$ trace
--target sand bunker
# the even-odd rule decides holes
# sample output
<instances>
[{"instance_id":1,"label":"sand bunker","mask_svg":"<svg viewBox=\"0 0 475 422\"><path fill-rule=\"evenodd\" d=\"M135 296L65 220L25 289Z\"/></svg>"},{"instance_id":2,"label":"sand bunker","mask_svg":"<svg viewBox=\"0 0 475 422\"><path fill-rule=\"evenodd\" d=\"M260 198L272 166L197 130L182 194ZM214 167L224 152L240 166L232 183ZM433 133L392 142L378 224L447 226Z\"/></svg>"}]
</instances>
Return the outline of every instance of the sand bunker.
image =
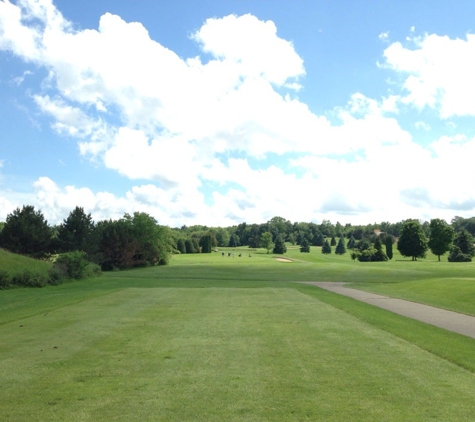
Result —
<instances>
[{"instance_id":1,"label":"sand bunker","mask_svg":"<svg viewBox=\"0 0 475 422\"><path fill-rule=\"evenodd\" d=\"M292 260L291 259L283 258L275 258L276 261L283 262L292 262Z\"/></svg>"}]
</instances>

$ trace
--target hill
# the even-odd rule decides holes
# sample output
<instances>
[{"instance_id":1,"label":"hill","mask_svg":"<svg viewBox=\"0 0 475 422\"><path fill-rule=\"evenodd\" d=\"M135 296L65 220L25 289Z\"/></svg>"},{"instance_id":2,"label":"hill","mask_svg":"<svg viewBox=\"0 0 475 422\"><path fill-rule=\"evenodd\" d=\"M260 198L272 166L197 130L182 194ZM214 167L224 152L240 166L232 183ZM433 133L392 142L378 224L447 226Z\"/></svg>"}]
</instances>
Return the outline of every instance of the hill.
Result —
<instances>
[{"instance_id":1,"label":"hill","mask_svg":"<svg viewBox=\"0 0 475 422\"><path fill-rule=\"evenodd\" d=\"M36 272L42 273L48 271L51 266L50 262L38 260L24 256L12 253L0 248L0 270L6 271L11 274L14 274L22 271L26 269Z\"/></svg>"}]
</instances>

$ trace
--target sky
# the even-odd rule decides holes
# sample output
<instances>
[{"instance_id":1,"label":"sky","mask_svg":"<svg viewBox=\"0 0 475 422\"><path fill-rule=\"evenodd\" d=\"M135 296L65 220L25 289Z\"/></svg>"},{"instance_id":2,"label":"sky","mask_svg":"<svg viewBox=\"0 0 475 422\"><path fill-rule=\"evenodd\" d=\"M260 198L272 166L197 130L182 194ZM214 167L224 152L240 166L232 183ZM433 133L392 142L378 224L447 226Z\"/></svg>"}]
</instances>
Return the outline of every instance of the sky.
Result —
<instances>
[{"instance_id":1,"label":"sky","mask_svg":"<svg viewBox=\"0 0 475 422\"><path fill-rule=\"evenodd\" d=\"M17 207L30 204L41 210L50 224L60 224L77 205L97 220L122 217L124 213L147 212L161 224L176 227L196 224L225 227L245 223L264 223L276 215L292 221L362 224L418 219L470 217L475 216L475 2L430 0L179 0L87 0L79 3L66 0L0 0L0 222Z\"/></svg>"}]
</instances>

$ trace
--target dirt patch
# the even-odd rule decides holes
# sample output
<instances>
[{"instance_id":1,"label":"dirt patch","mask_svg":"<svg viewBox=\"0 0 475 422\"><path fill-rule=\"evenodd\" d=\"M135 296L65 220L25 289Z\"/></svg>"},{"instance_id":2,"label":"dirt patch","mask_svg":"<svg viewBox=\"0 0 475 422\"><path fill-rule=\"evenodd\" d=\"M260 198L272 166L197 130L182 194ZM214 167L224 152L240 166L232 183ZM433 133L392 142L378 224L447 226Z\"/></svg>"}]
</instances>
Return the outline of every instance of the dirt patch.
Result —
<instances>
[{"instance_id":1,"label":"dirt patch","mask_svg":"<svg viewBox=\"0 0 475 422\"><path fill-rule=\"evenodd\" d=\"M276 261L283 262L292 262L292 260L291 259L283 258L275 258Z\"/></svg>"}]
</instances>

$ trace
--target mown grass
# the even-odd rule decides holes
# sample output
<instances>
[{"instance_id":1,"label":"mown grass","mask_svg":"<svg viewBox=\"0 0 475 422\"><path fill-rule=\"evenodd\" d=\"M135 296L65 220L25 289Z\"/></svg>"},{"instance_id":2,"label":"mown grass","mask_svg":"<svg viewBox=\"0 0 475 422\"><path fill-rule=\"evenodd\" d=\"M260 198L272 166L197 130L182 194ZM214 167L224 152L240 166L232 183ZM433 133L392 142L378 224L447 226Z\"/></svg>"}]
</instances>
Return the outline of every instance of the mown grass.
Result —
<instances>
[{"instance_id":1,"label":"mown grass","mask_svg":"<svg viewBox=\"0 0 475 422\"><path fill-rule=\"evenodd\" d=\"M165 420L188 421L256 420L411 420L415 421L432 420L457 421L470 420L475 411L475 377L469 372L369 323L322 301L315 296L282 286L278 288L127 288L28 318L2 326L3 345L0 350L0 373L4 382L0 397L0 412L6 420L56 420Z\"/></svg>"},{"instance_id":2,"label":"mown grass","mask_svg":"<svg viewBox=\"0 0 475 422\"><path fill-rule=\"evenodd\" d=\"M234 258L217 254L175 256L170 266L109 273L100 278L35 289L18 289L0 292L0 373L3 382L0 394L0 416L8 421L113 420L241 421L304 420L471 421L475 412L475 340L415 321L296 281L347 281L363 288L395 290L428 303L451 295L454 306L470 308L469 296L474 289L473 264L438 263L430 258L414 263L398 259L387 263L355 263L347 256L325 256L313 247L310 255L291 250L286 254L293 262L279 262L270 254L237 249Z\"/></svg>"}]
</instances>

